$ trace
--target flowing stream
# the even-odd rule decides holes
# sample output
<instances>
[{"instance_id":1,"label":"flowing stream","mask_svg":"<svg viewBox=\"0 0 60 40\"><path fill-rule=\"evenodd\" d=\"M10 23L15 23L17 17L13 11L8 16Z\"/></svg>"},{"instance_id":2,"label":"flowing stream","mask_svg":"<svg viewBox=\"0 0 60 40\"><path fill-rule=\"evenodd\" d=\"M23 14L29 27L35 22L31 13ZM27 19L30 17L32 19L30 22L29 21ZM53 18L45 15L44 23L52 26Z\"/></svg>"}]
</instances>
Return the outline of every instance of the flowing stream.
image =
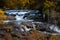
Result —
<instances>
[{"instance_id":1,"label":"flowing stream","mask_svg":"<svg viewBox=\"0 0 60 40\"><path fill-rule=\"evenodd\" d=\"M8 23L8 22L15 22L16 24L20 25L22 21L23 22L23 21L28 21L28 22L31 22L33 26L33 27L35 29L35 27L36 25L34 24L34 22L33 22L34 20L23 19L25 13L27 13L27 12L20 12L21 13L15 16L16 20L13 21L8 20L4 21L4 23ZM58 26L52 25L46 23L46 24L42 22L35 22L35 23L45 24L44 26L46 26L50 28L50 30L56 31L57 33L60 34L60 29L58 28ZM21 31L24 31L24 29L25 29L26 32L31 30L31 28L27 28L26 26L22 25L22 27L24 27L22 28ZM44 32L44 33L47 33L47 32ZM25 28L23 29L23 28ZM53 28L55 28L53 29ZM47 25L48 25L48 26ZM49 25L50 25L50 26Z\"/></svg>"}]
</instances>

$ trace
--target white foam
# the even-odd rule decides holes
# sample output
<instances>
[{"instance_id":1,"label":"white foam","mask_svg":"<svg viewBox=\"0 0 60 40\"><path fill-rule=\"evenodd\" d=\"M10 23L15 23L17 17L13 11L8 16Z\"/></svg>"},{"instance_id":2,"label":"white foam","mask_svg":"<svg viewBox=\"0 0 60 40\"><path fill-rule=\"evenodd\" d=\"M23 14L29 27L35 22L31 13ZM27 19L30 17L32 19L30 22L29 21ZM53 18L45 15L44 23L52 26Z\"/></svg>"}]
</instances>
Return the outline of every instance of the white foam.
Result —
<instances>
[{"instance_id":1,"label":"white foam","mask_svg":"<svg viewBox=\"0 0 60 40\"><path fill-rule=\"evenodd\" d=\"M50 28L51 29L59 33L60 33L60 29L57 27L59 26L51 25Z\"/></svg>"}]
</instances>

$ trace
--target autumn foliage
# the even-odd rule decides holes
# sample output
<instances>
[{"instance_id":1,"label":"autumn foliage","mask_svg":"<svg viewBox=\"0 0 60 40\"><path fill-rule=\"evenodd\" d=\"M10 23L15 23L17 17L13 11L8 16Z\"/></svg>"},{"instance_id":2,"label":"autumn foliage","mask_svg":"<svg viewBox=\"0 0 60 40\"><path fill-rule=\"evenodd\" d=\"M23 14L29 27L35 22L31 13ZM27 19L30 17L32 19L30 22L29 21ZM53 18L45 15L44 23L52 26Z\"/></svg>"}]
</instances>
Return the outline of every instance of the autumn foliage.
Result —
<instances>
[{"instance_id":1,"label":"autumn foliage","mask_svg":"<svg viewBox=\"0 0 60 40\"><path fill-rule=\"evenodd\" d=\"M3 21L7 19L7 16L3 13L6 13L4 11L0 10L0 24L3 24Z\"/></svg>"},{"instance_id":2,"label":"autumn foliage","mask_svg":"<svg viewBox=\"0 0 60 40\"><path fill-rule=\"evenodd\" d=\"M36 26L38 28L36 29L35 31L33 27L32 27L32 23L30 26L30 24L26 22L22 22L22 23L21 25L19 25L12 23L5 23L5 24L2 22L8 19L9 20L13 19L11 20L16 19L11 16L7 17L5 14L5 11L1 10L2 9L6 9L4 10L9 9L25 9L23 10L27 9L31 9L38 10L36 9L41 10L43 11L40 13L47 14L45 13L49 14L47 13L52 14L56 14L51 12L54 10L55 11L60 11L60 7L59 4L60 6L60 1L58 0L0 0L0 9L1 7L0 12L0 40L60 40L60 35L52 35L52 33L50 34L46 34L42 32L40 32L37 30L38 29L41 28L39 29L43 29L42 25L41 27L39 26L40 27ZM21 27L22 24L25 25L26 26L31 28L33 29L27 32L23 31L25 32L21 32L20 28L21 30L20 26ZM57 18L55 19L59 19L58 22L60 22L60 15L58 12L57 14ZM59 23L59 25L60 25L60 24ZM17 26L18 26L18 27L17 28ZM44 28L45 28L45 27L44 26Z\"/></svg>"},{"instance_id":3,"label":"autumn foliage","mask_svg":"<svg viewBox=\"0 0 60 40\"><path fill-rule=\"evenodd\" d=\"M0 10L0 20L4 20L8 17L4 14L5 12L4 11Z\"/></svg>"}]
</instances>

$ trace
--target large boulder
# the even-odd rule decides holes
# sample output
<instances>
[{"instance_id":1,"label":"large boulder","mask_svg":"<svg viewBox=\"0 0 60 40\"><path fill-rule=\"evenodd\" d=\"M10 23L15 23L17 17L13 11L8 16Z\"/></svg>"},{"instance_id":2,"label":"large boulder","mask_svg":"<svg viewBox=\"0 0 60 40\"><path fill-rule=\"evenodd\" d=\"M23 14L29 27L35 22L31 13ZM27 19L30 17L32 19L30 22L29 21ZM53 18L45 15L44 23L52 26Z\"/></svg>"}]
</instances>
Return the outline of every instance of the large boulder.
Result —
<instances>
[{"instance_id":1,"label":"large boulder","mask_svg":"<svg viewBox=\"0 0 60 40\"><path fill-rule=\"evenodd\" d=\"M8 16L7 19L8 20L16 20L16 18L12 16Z\"/></svg>"}]
</instances>

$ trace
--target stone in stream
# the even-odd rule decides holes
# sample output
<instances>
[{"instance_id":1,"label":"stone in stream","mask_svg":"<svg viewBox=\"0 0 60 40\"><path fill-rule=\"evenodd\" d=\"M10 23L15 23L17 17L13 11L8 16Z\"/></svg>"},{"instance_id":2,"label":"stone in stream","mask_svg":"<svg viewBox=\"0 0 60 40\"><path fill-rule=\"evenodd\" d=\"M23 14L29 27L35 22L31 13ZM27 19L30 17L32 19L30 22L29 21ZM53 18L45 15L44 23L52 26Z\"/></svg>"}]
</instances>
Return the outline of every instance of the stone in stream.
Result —
<instances>
[{"instance_id":1,"label":"stone in stream","mask_svg":"<svg viewBox=\"0 0 60 40\"><path fill-rule=\"evenodd\" d=\"M26 22L24 22L26 21L22 22L22 24L28 27L32 27L33 26L32 23Z\"/></svg>"},{"instance_id":2,"label":"stone in stream","mask_svg":"<svg viewBox=\"0 0 60 40\"><path fill-rule=\"evenodd\" d=\"M8 20L16 20L16 18L12 16L8 16L7 19Z\"/></svg>"}]
</instances>

